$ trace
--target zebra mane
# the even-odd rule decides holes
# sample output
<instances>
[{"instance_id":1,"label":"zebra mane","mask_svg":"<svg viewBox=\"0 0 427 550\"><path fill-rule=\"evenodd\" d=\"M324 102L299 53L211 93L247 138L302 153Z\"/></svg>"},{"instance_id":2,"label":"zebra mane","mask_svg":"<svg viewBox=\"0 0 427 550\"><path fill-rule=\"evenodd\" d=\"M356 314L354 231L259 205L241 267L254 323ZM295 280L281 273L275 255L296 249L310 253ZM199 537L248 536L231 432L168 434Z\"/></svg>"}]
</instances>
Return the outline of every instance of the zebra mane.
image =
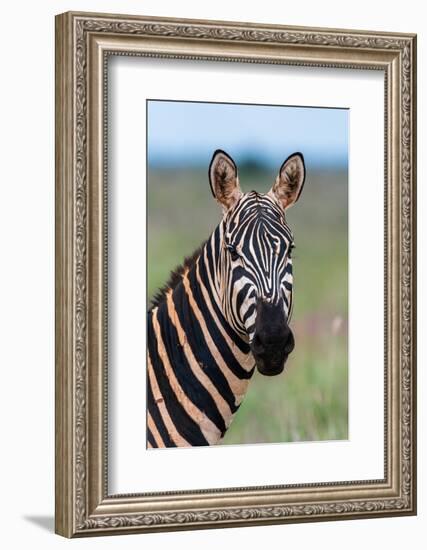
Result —
<instances>
[{"instance_id":1,"label":"zebra mane","mask_svg":"<svg viewBox=\"0 0 427 550\"><path fill-rule=\"evenodd\" d=\"M182 275L187 269L190 270L194 265L201 254L206 241L193 252L191 256L185 257L183 263L170 272L169 279L165 285L159 289L150 301L149 311L158 306L166 300L166 295L170 289L175 289L182 280Z\"/></svg>"}]
</instances>

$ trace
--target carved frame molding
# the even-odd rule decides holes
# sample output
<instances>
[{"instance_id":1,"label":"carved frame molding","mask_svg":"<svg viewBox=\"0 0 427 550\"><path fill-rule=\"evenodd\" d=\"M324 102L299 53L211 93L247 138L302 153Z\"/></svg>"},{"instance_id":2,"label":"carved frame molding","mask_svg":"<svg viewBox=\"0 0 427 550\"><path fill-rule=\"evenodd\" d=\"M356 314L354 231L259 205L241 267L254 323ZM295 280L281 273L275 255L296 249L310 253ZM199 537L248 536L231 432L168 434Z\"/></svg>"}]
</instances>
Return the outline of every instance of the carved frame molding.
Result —
<instances>
[{"instance_id":1,"label":"carved frame molding","mask_svg":"<svg viewBox=\"0 0 427 550\"><path fill-rule=\"evenodd\" d=\"M69 12L56 17L56 511L56 532L67 537L107 534L384 516L416 514L416 365L415 361L416 339L416 202L415 187L416 165L416 35L274 26L229 22L185 20ZM130 55L255 63L295 64L300 66L363 68L385 71L386 272L385 459L385 479L359 482L307 484L297 486L257 487L127 495L107 495L106 319L105 272L106 136L107 60L109 55Z\"/></svg>"}]
</instances>

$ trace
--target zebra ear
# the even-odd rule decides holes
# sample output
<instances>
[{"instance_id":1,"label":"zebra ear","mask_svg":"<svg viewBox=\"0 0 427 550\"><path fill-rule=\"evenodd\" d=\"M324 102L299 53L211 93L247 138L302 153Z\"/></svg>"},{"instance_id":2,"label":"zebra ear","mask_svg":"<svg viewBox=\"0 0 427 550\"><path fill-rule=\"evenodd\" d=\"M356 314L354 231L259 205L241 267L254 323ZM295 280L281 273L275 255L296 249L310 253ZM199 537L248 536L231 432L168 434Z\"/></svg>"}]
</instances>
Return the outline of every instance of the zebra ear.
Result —
<instances>
[{"instance_id":1,"label":"zebra ear","mask_svg":"<svg viewBox=\"0 0 427 550\"><path fill-rule=\"evenodd\" d=\"M242 194L240 189L236 165L233 160L228 154L221 150L216 150L213 155L209 168L209 177L212 194L216 199L227 211L235 204Z\"/></svg>"},{"instance_id":2,"label":"zebra ear","mask_svg":"<svg viewBox=\"0 0 427 550\"><path fill-rule=\"evenodd\" d=\"M279 202L284 210L293 205L298 199L302 191L304 185L306 172L303 155L300 153L294 153L285 160L281 167L275 183L270 192Z\"/></svg>"}]
</instances>

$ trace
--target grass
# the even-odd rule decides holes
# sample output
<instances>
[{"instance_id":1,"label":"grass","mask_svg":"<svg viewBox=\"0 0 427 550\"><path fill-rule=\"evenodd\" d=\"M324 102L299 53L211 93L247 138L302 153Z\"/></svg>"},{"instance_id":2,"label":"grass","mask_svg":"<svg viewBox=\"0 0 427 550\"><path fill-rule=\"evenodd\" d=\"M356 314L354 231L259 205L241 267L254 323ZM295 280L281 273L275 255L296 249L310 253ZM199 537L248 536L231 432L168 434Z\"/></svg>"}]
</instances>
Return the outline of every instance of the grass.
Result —
<instances>
[{"instance_id":1,"label":"grass","mask_svg":"<svg viewBox=\"0 0 427 550\"><path fill-rule=\"evenodd\" d=\"M289 212L287 218L295 237L296 248L294 254L294 309L291 324L296 338L296 347L289 359L284 373L278 377L270 378L255 374L245 398L222 443L227 444L346 439L348 435L348 388L347 329L348 304L347 271L348 265L347 246L348 242L347 219L347 175L340 172L309 173L300 201ZM205 170L150 170L148 194L148 293L150 298L166 281L170 271L207 238L220 220L221 213L211 194ZM275 175L262 170L247 172L243 169L239 172L243 191L255 190L268 192Z\"/></svg>"},{"instance_id":2,"label":"grass","mask_svg":"<svg viewBox=\"0 0 427 550\"><path fill-rule=\"evenodd\" d=\"M290 356L285 373L274 379L265 377L256 372L248 390L247 394L226 435L223 442L228 444L294 441L337 440L347 438L347 355L346 342L344 338L339 339L332 335L332 327L324 326L314 340L303 342L299 341L294 355ZM332 345L329 350L325 345L329 340Z\"/></svg>"}]
</instances>

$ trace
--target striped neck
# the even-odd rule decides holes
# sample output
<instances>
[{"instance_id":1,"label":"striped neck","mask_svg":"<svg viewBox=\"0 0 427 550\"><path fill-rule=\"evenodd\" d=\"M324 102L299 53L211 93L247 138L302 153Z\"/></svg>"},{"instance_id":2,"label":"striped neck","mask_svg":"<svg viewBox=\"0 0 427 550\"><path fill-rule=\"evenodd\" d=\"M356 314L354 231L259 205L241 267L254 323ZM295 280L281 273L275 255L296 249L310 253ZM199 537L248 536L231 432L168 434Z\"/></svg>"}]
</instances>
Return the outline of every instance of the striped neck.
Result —
<instances>
[{"instance_id":1,"label":"striped neck","mask_svg":"<svg viewBox=\"0 0 427 550\"><path fill-rule=\"evenodd\" d=\"M165 300L148 313L148 344L149 350L148 373L148 400L149 404L148 427L167 446L189 446L215 444L221 439L243 399L254 370L254 362L248 343L244 341L227 321L221 308L218 280L220 269L219 261L221 236L219 227L204 246L198 259L182 275L182 280L166 294Z\"/></svg>"}]
</instances>

